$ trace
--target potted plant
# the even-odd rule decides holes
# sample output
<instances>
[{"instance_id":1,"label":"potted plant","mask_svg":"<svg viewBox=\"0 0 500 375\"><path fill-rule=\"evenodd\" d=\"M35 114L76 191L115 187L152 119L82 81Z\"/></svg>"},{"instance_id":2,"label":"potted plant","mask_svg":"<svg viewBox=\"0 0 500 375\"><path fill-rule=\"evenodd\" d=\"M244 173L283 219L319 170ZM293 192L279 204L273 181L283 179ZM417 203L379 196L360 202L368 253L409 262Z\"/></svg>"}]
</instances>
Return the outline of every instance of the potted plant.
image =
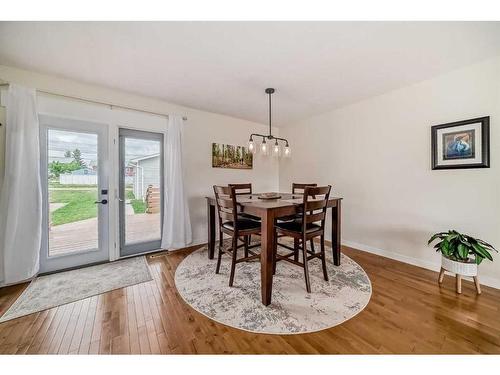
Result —
<instances>
[{"instance_id":1,"label":"potted plant","mask_svg":"<svg viewBox=\"0 0 500 375\"><path fill-rule=\"evenodd\" d=\"M493 262L491 252L494 251L498 252L493 246L483 240L472 237L468 235L462 234L454 230L450 230L447 232L442 232L434 234L427 243L430 244L439 238L439 242L434 245L435 251L440 251L442 255L442 267L439 280L441 284L444 274L444 270L448 271L457 275L457 290L460 294L461 289L459 286L461 276L465 276L474 277L478 291L480 294L479 283L477 279L478 270L478 266L485 258Z\"/></svg>"}]
</instances>

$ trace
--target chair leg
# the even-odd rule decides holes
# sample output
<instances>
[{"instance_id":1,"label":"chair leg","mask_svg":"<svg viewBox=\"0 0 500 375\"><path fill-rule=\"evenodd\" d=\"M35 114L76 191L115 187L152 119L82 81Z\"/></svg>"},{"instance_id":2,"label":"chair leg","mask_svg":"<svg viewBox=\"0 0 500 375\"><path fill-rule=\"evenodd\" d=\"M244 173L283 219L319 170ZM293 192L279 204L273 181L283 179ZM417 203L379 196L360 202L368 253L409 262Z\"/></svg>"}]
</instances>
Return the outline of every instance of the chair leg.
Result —
<instances>
[{"instance_id":1,"label":"chair leg","mask_svg":"<svg viewBox=\"0 0 500 375\"><path fill-rule=\"evenodd\" d=\"M325 281L329 281L328 276L326 262L325 249L324 240L324 236L321 236L320 242L321 252L321 256L323 272L324 277Z\"/></svg>"},{"instance_id":2,"label":"chair leg","mask_svg":"<svg viewBox=\"0 0 500 375\"><path fill-rule=\"evenodd\" d=\"M219 246L223 246L223 234L221 230L219 233Z\"/></svg>"},{"instance_id":3,"label":"chair leg","mask_svg":"<svg viewBox=\"0 0 500 375\"><path fill-rule=\"evenodd\" d=\"M312 253L315 253L314 240L312 239L311 238L310 243Z\"/></svg>"},{"instance_id":4,"label":"chair leg","mask_svg":"<svg viewBox=\"0 0 500 375\"><path fill-rule=\"evenodd\" d=\"M232 245L232 257L231 270L230 275L229 286L232 287L233 285L237 256L237 244L238 238L236 234L236 232L233 236Z\"/></svg>"},{"instance_id":5,"label":"chair leg","mask_svg":"<svg viewBox=\"0 0 500 375\"><path fill-rule=\"evenodd\" d=\"M297 261L298 261L299 253L299 240L296 238L294 238L294 260Z\"/></svg>"},{"instance_id":6,"label":"chair leg","mask_svg":"<svg viewBox=\"0 0 500 375\"><path fill-rule=\"evenodd\" d=\"M216 268L216 274L219 274L220 271L221 259L223 253L222 250L222 245L219 246L219 247L217 263Z\"/></svg>"},{"instance_id":7,"label":"chair leg","mask_svg":"<svg viewBox=\"0 0 500 375\"><path fill-rule=\"evenodd\" d=\"M249 256L248 248L249 242L249 237L251 236L244 236L244 256L247 257Z\"/></svg>"},{"instance_id":8,"label":"chair leg","mask_svg":"<svg viewBox=\"0 0 500 375\"><path fill-rule=\"evenodd\" d=\"M273 274L274 276L276 272L277 254L277 233L275 232L273 244Z\"/></svg>"},{"instance_id":9,"label":"chair leg","mask_svg":"<svg viewBox=\"0 0 500 375\"><path fill-rule=\"evenodd\" d=\"M312 293L311 292L310 282L308 269L307 252L306 243L308 243L304 240L303 239L302 243L303 263L304 273L306 285L306 289L308 293Z\"/></svg>"}]
</instances>

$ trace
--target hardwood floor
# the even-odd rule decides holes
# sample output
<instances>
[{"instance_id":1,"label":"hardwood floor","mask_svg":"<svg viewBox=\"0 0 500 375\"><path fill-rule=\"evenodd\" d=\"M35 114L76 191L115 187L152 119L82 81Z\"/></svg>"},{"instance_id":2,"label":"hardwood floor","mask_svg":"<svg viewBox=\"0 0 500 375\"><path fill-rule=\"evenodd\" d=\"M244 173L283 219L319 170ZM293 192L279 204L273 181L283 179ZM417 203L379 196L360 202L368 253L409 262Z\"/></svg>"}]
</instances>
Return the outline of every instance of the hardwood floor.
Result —
<instances>
[{"instance_id":1,"label":"hardwood floor","mask_svg":"<svg viewBox=\"0 0 500 375\"><path fill-rule=\"evenodd\" d=\"M183 302L174 285L174 273L177 266L193 248L164 256L147 257L154 279L149 282L117 290L0 324L0 353L9 354L53 353L67 354L108 353L178 354L185 353L400 353L500 353L500 290L484 287L482 296L476 296L473 282L464 282L462 296L455 293L454 278L446 276L441 288L437 283L437 273L345 247L344 252L364 268L372 281L373 293L370 303L358 316L336 327L316 333L284 336L253 334L219 324L196 312ZM26 286L22 285L0 289L0 313L2 315Z\"/></svg>"}]
</instances>

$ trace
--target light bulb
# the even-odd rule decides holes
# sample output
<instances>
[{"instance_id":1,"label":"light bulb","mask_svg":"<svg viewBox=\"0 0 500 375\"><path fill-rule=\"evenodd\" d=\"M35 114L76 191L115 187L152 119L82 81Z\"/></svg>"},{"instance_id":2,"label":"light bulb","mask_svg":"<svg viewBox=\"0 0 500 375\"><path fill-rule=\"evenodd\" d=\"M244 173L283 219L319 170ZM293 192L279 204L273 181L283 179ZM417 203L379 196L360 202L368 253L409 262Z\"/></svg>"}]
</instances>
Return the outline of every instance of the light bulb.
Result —
<instances>
[{"instance_id":1,"label":"light bulb","mask_svg":"<svg viewBox=\"0 0 500 375\"><path fill-rule=\"evenodd\" d=\"M280 148L277 142L277 140L275 144L273 147L273 156L278 157L280 156Z\"/></svg>"},{"instance_id":2,"label":"light bulb","mask_svg":"<svg viewBox=\"0 0 500 375\"><path fill-rule=\"evenodd\" d=\"M284 157L290 157L291 155L291 150L288 144L289 143L287 143L284 149Z\"/></svg>"},{"instance_id":3,"label":"light bulb","mask_svg":"<svg viewBox=\"0 0 500 375\"><path fill-rule=\"evenodd\" d=\"M267 154L268 156L268 146L265 140L266 139L264 139L261 145L261 153L266 156Z\"/></svg>"},{"instance_id":4,"label":"light bulb","mask_svg":"<svg viewBox=\"0 0 500 375\"><path fill-rule=\"evenodd\" d=\"M250 153L254 154L256 150L255 144L252 138L251 138L248 143L248 148Z\"/></svg>"}]
</instances>

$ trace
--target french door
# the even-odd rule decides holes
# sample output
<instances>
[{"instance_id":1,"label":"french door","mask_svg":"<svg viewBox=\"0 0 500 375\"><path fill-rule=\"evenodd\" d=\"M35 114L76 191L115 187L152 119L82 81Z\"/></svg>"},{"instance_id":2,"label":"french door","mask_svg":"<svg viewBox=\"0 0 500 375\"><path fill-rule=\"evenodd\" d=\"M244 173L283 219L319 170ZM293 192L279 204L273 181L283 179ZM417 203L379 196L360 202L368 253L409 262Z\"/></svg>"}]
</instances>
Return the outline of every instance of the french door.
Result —
<instances>
[{"instance_id":1,"label":"french door","mask_svg":"<svg viewBox=\"0 0 500 375\"><path fill-rule=\"evenodd\" d=\"M40 264L40 272L50 272L102 262L109 260L109 230L108 179L109 173L108 126L91 122L40 115L40 145L43 206L43 228Z\"/></svg>"},{"instance_id":2,"label":"french door","mask_svg":"<svg viewBox=\"0 0 500 375\"><path fill-rule=\"evenodd\" d=\"M119 163L120 167L119 188L119 216L120 238L120 257L128 256L160 249L162 233L163 207L163 133L158 133L125 129L119 129Z\"/></svg>"}]
</instances>

